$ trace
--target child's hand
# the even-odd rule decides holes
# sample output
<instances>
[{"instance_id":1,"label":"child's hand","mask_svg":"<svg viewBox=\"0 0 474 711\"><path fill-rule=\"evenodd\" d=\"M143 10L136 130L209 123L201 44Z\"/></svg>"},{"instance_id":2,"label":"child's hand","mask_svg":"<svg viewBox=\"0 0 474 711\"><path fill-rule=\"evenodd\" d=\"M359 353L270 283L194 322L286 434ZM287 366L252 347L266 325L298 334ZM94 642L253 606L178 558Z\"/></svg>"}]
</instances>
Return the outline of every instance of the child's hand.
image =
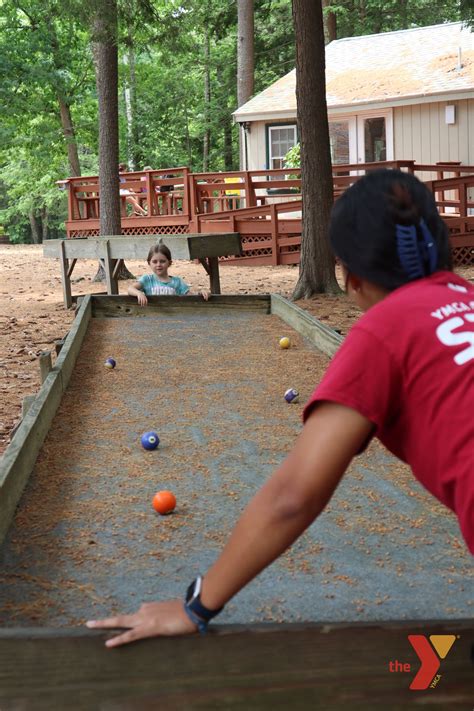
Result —
<instances>
[{"instance_id":1,"label":"child's hand","mask_svg":"<svg viewBox=\"0 0 474 711\"><path fill-rule=\"evenodd\" d=\"M197 293L207 302L211 294L207 291L205 290L203 290Z\"/></svg>"},{"instance_id":2,"label":"child's hand","mask_svg":"<svg viewBox=\"0 0 474 711\"><path fill-rule=\"evenodd\" d=\"M138 292L137 297L137 298L139 305L144 306L146 306L148 302L146 295L142 292Z\"/></svg>"}]
</instances>

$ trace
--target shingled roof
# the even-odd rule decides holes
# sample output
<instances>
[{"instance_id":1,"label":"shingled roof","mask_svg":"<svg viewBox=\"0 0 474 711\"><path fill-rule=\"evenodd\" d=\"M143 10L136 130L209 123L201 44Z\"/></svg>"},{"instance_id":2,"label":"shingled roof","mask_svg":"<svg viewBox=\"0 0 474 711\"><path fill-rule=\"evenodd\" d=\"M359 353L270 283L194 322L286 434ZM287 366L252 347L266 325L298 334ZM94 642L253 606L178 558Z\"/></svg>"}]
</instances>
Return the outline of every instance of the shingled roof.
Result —
<instances>
[{"instance_id":1,"label":"shingled roof","mask_svg":"<svg viewBox=\"0 0 474 711\"><path fill-rule=\"evenodd\" d=\"M419 97L438 97L456 92L461 93L471 92L474 99L474 36L469 28L458 22L400 31L340 39L330 43L326 48L326 91L329 110L357 105L413 103ZM236 120L249 120L274 116L296 116L295 71L294 69L234 112Z\"/></svg>"}]
</instances>

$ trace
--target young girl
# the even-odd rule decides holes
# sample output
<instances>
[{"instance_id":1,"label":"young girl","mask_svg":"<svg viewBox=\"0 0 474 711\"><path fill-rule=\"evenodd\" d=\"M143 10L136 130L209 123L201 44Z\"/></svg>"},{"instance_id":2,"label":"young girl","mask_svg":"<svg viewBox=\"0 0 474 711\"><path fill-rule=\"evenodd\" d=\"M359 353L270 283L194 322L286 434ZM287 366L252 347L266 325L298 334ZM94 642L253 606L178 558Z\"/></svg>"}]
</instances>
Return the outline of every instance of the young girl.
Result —
<instances>
[{"instance_id":1,"label":"young girl","mask_svg":"<svg viewBox=\"0 0 474 711\"><path fill-rule=\"evenodd\" d=\"M136 282L128 288L128 294L132 296L136 296L140 305L144 306L148 304L147 296L156 295L177 295L182 296L191 294L190 287L179 277L169 275L168 270L172 263L171 253L169 249L166 245L160 243L150 248L147 258L152 273L143 276ZM207 301L210 295L208 291L203 290L197 293Z\"/></svg>"},{"instance_id":2,"label":"young girl","mask_svg":"<svg viewBox=\"0 0 474 711\"><path fill-rule=\"evenodd\" d=\"M362 451L373 436L377 436L392 453L410 465L415 476L435 497L455 512L468 549L474 554L474 286L451 271L447 229L439 215L431 192L413 176L392 169L369 173L347 190L334 206L329 234L334 252L343 265L347 294L366 312L350 332L304 409L305 425L290 454L245 509L221 555L204 576L192 582L182 600L144 604L137 613L87 623L94 628L129 628L105 643L110 647L153 635L176 635L205 630L207 624L238 591L288 548L323 511L353 457Z\"/></svg>"}]
</instances>

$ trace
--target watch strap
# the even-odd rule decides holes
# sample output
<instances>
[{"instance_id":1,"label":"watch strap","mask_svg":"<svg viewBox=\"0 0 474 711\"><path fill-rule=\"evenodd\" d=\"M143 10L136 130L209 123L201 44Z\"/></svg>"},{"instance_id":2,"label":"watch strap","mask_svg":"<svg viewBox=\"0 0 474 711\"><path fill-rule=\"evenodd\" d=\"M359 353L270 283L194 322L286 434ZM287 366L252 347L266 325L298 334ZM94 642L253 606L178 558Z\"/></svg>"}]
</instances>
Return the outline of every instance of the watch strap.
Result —
<instances>
[{"instance_id":1,"label":"watch strap","mask_svg":"<svg viewBox=\"0 0 474 711\"><path fill-rule=\"evenodd\" d=\"M202 585L202 577L198 576L191 584L188 588L184 605L185 610L190 618L195 624L204 623L206 624L223 610L223 605L221 608L212 610L203 605L200 598L200 593Z\"/></svg>"}]
</instances>

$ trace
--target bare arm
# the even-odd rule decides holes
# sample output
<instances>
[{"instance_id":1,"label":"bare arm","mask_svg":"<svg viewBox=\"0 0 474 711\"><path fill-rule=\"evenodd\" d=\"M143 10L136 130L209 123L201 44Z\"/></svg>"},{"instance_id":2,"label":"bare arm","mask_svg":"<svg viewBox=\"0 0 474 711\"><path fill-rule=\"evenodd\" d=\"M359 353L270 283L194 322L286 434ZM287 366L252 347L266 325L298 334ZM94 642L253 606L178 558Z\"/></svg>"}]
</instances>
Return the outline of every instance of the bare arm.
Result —
<instances>
[{"instance_id":1,"label":"bare arm","mask_svg":"<svg viewBox=\"0 0 474 711\"><path fill-rule=\"evenodd\" d=\"M251 580L289 547L324 509L351 460L369 436L373 426L371 422L354 410L332 403L323 403L312 414L287 458L250 502L237 523L222 553L205 575L201 596L202 604L211 609L217 609L226 603ZM126 627L131 629L109 641L107 646L115 646L148 636L189 633L196 629L184 612L182 600L144 604L137 613L89 623L88 626L109 628Z\"/></svg>"},{"instance_id":2,"label":"bare arm","mask_svg":"<svg viewBox=\"0 0 474 711\"><path fill-rule=\"evenodd\" d=\"M135 283L128 287L127 291L128 295L133 296L137 298L139 304L143 306L148 304L147 298L143 291L143 288L141 283L137 281Z\"/></svg>"}]
</instances>

